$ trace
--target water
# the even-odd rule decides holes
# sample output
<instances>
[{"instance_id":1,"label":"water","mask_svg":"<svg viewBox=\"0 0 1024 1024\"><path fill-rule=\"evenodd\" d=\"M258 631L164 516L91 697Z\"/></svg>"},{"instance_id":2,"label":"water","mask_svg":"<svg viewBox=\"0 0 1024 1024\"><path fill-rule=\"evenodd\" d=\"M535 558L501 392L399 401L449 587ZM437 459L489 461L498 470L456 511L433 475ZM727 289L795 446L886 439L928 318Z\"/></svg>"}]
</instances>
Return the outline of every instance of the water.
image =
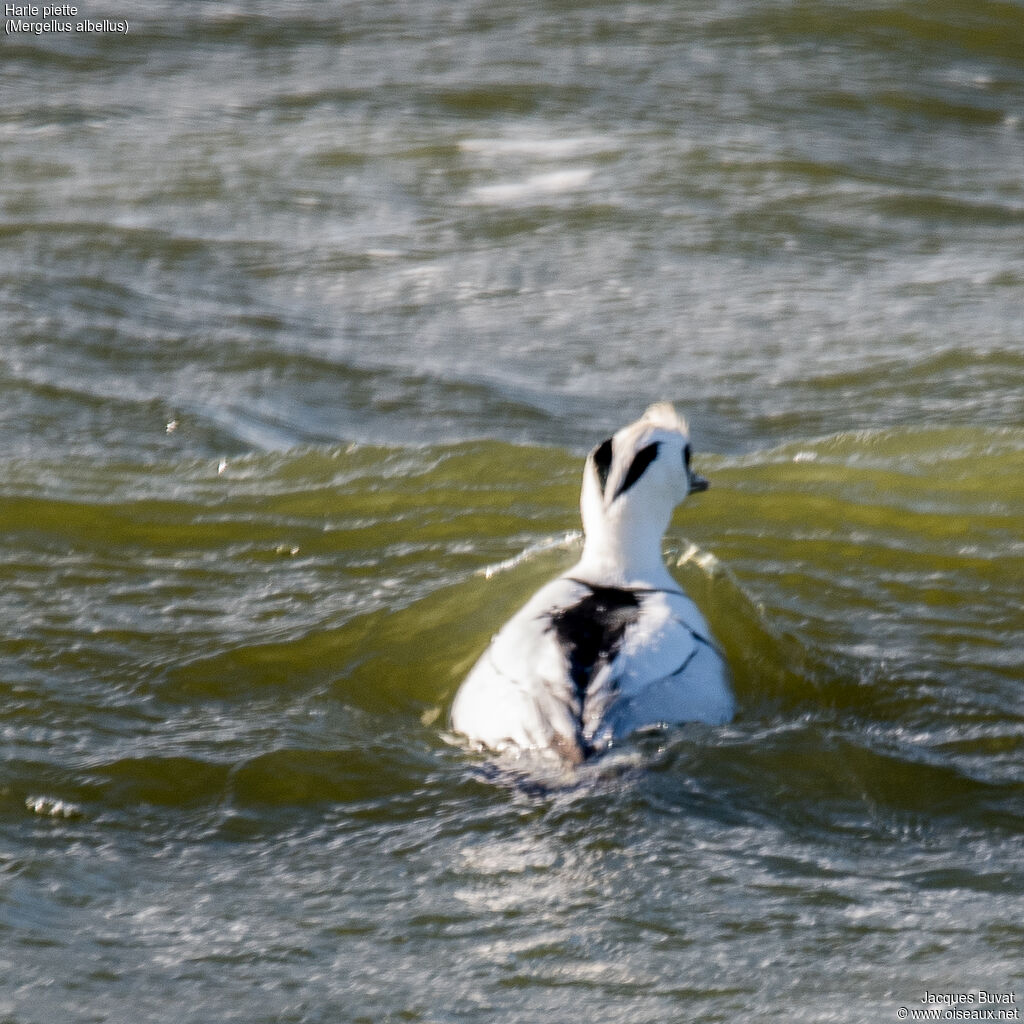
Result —
<instances>
[{"instance_id":1,"label":"water","mask_svg":"<svg viewBox=\"0 0 1024 1024\"><path fill-rule=\"evenodd\" d=\"M61 1021L527 1021L539 1019L889 1021L930 993L1024 993L1024 706L1021 701L1024 555L1024 9L1017 3L602 3L195 3L83 7L86 18L129 19L128 35L5 36L0 67L0 712L0 1019L9 1024ZM585 450L659 398L687 412L709 491L680 511L665 543L675 573L706 612L733 665L740 712L733 725L652 735L559 785L518 784L451 741L445 722L454 690L494 629L578 553L577 484Z\"/></svg>"}]
</instances>

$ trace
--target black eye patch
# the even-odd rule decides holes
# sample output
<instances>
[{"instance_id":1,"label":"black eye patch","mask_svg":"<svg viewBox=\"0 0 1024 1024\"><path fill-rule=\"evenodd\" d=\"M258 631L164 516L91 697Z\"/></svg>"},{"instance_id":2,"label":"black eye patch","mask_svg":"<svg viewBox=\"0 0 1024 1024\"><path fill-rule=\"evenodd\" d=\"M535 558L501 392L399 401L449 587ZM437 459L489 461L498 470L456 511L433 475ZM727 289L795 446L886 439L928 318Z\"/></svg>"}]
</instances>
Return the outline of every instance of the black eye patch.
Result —
<instances>
[{"instance_id":1,"label":"black eye patch","mask_svg":"<svg viewBox=\"0 0 1024 1024\"><path fill-rule=\"evenodd\" d=\"M648 467L658 455L660 442L653 442L642 449L636 454L626 474L615 495L615 499L626 492L637 482Z\"/></svg>"},{"instance_id":2,"label":"black eye patch","mask_svg":"<svg viewBox=\"0 0 1024 1024\"><path fill-rule=\"evenodd\" d=\"M611 465L613 453L612 448L612 439L610 438L602 442L593 452L593 459L598 476L602 493L604 492Z\"/></svg>"}]
</instances>

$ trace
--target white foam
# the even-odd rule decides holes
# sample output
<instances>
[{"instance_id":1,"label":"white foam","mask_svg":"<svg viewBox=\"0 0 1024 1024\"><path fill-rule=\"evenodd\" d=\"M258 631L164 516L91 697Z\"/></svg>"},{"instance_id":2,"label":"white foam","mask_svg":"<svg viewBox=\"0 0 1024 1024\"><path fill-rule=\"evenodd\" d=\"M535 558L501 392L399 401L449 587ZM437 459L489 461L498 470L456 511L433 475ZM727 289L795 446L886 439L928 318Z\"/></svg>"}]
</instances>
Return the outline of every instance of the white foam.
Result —
<instances>
[{"instance_id":1,"label":"white foam","mask_svg":"<svg viewBox=\"0 0 1024 1024\"><path fill-rule=\"evenodd\" d=\"M520 155L555 160L587 154L606 152L619 148L614 139L600 136L583 136L574 138L540 138L536 137L467 139L460 141L458 148L463 152L486 156L504 157Z\"/></svg>"},{"instance_id":2,"label":"white foam","mask_svg":"<svg viewBox=\"0 0 1024 1024\"><path fill-rule=\"evenodd\" d=\"M574 168L533 175L520 182L509 182L483 186L473 189L471 195L478 202L499 204L520 202L541 198L548 195L563 194L581 189L589 182L593 175L593 168Z\"/></svg>"},{"instance_id":3,"label":"white foam","mask_svg":"<svg viewBox=\"0 0 1024 1024\"><path fill-rule=\"evenodd\" d=\"M513 556L500 562L487 565L475 573L489 579L498 573L512 569L523 563L539 553L558 548L569 548L576 544L582 537L582 533L578 531L570 531L562 535L549 537L528 546L524 550Z\"/></svg>"},{"instance_id":4,"label":"white foam","mask_svg":"<svg viewBox=\"0 0 1024 1024\"><path fill-rule=\"evenodd\" d=\"M34 813L45 817L62 818L66 819L81 815L81 809L78 805L55 798L43 796L28 796L25 802L26 808Z\"/></svg>"}]
</instances>

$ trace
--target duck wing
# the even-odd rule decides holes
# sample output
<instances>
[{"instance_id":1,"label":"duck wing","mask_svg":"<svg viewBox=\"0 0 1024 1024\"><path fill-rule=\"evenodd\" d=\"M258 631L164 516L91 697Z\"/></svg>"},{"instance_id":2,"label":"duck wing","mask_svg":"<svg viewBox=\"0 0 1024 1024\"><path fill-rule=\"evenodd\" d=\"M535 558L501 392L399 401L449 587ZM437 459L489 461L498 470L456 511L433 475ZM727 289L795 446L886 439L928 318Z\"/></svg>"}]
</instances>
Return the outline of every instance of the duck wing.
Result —
<instances>
[{"instance_id":1,"label":"duck wing","mask_svg":"<svg viewBox=\"0 0 1024 1024\"><path fill-rule=\"evenodd\" d=\"M474 742L497 750L509 745L523 748L556 749L571 761L581 761L584 755L580 741L580 718L582 702L576 689L563 638L553 624L561 612L576 605L589 591L583 583L561 576L540 589L496 634L459 689L451 713L451 726Z\"/></svg>"},{"instance_id":2,"label":"duck wing","mask_svg":"<svg viewBox=\"0 0 1024 1024\"><path fill-rule=\"evenodd\" d=\"M593 676L583 710L583 734L597 749L642 727L698 721L719 725L731 719L734 708L725 659L712 640L709 627L694 603L681 592L666 590L636 590L641 605L638 615L625 631L615 655Z\"/></svg>"}]
</instances>

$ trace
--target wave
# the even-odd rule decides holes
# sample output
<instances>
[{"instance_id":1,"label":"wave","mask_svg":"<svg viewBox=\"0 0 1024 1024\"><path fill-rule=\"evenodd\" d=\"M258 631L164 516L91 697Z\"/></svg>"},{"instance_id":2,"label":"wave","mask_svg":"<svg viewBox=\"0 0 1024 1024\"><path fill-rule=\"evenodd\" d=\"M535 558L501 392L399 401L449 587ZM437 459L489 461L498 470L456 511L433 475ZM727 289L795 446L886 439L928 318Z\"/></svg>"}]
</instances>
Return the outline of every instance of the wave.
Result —
<instances>
[{"instance_id":1,"label":"wave","mask_svg":"<svg viewBox=\"0 0 1024 1024\"><path fill-rule=\"evenodd\" d=\"M273 454L161 464L8 462L0 486L0 578L5 588L5 725L14 735L43 735L8 762L7 811L55 816L56 806L89 816L132 805L178 808L345 805L417 792L428 778L465 786L474 763L446 735L448 701L492 633L541 583L566 568L578 554L576 499L579 460L565 451L488 442L446 446L309 448ZM732 666L740 709L735 724L719 733L690 729L641 742L642 770L632 799L840 827L891 829L919 817L970 828L1017 827L1024 720L1019 711L1021 542L1016 504L1024 465L1024 432L950 427L942 430L858 432L805 440L757 453L701 460L713 489L680 512L665 545L674 572L706 612Z\"/></svg>"}]
</instances>

